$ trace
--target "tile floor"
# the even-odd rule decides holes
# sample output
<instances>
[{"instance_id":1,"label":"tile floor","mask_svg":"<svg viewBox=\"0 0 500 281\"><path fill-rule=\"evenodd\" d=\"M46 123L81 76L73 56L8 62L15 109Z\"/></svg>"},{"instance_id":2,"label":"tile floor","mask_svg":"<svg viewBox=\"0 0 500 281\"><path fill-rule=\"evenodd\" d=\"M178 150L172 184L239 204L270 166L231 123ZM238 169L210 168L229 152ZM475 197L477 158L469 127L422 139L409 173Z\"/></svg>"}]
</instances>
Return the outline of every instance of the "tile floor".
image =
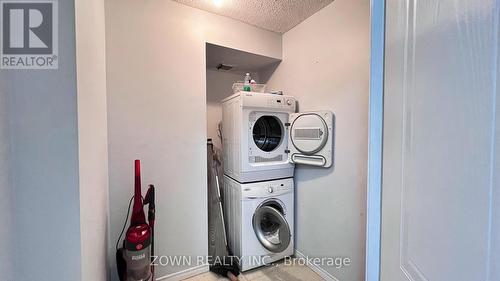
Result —
<instances>
[{"instance_id":1,"label":"tile floor","mask_svg":"<svg viewBox=\"0 0 500 281\"><path fill-rule=\"evenodd\" d=\"M320 281L324 280L316 273L306 266L294 264L295 265L286 265L282 262L278 262L268 266L259 268L240 274L239 280L244 281L316 281ZM229 280L229 279L222 277L211 272L201 274L185 280L189 281L216 281Z\"/></svg>"}]
</instances>

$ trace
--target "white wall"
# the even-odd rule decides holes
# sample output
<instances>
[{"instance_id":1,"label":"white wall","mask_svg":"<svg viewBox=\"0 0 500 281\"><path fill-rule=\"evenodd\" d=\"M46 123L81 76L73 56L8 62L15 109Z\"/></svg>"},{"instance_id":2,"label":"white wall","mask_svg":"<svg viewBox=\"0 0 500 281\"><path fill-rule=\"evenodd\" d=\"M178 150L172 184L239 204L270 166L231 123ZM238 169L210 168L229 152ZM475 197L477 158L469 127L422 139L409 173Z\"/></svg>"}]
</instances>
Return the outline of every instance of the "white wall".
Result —
<instances>
[{"instance_id":1,"label":"white wall","mask_svg":"<svg viewBox=\"0 0 500 281\"><path fill-rule=\"evenodd\" d=\"M9 242L16 246L12 257L14 277L7 280L38 280L42 281L57 280L80 280L80 216L78 168L77 99L76 95L74 1L59 1L59 70L0 70L2 101L7 97L9 112L9 121L11 185L13 193L12 210L15 220L13 224L7 226L14 236Z\"/></svg>"},{"instance_id":2,"label":"white wall","mask_svg":"<svg viewBox=\"0 0 500 281\"><path fill-rule=\"evenodd\" d=\"M133 159L142 158L144 183L154 183L157 187L157 205L156 254L161 255L183 255L194 256L207 254L206 141L206 93L205 43L208 42L276 58L281 58L281 36L240 22L205 12L170 1L160 0L141 1L131 0L106 0L106 36L109 158L110 194L110 248L113 248L122 226L128 202L133 190ZM177 272L190 266L169 266L157 268L157 277ZM116 281L114 249L109 253L110 269Z\"/></svg>"},{"instance_id":3,"label":"white wall","mask_svg":"<svg viewBox=\"0 0 500 281\"><path fill-rule=\"evenodd\" d=\"M108 275L107 259L108 191L108 169L106 95L105 29L104 8L104 0L77 0L75 4L76 22L76 50L77 72L78 124L79 160L80 206L81 250L81 280L106 280Z\"/></svg>"},{"instance_id":4,"label":"white wall","mask_svg":"<svg viewBox=\"0 0 500 281\"><path fill-rule=\"evenodd\" d=\"M208 68L206 73L207 85L206 91L207 99L206 98L207 105L207 138L213 138L214 146L221 149L221 141L217 134L218 124L222 119L222 108L220 102L225 98L229 96L233 93L232 88L233 83L243 80L244 76L238 73L226 72L209 69Z\"/></svg>"},{"instance_id":5,"label":"white wall","mask_svg":"<svg viewBox=\"0 0 500 281\"><path fill-rule=\"evenodd\" d=\"M370 2L366 0L337 0L288 32L283 35L283 61L269 81L269 88L283 89L286 93L297 97L300 111L331 109L336 114L335 167L328 170L296 166L296 247L301 253L313 257L350 257L353 265L344 269L336 269L332 267L324 267L330 274L341 280L364 280L367 146L369 62L369 17Z\"/></svg>"},{"instance_id":6,"label":"white wall","mask_svg":"<svg viewBox=\"0 0 500 281\"><path fill-rule=\"evenodd\" d=\"M13 243L14 236L12 232L13 228L13 216L14 212L12 198L12 189L10 173L10 152L9 129L9 118L8 95L4 88L5 87L0 87L0 219L3 227L0 228L0 258L0 280L13 280ZM6 83L7 79L6 75L0 75L0 85L4 85Z\"/></svg>"}]
</instances>

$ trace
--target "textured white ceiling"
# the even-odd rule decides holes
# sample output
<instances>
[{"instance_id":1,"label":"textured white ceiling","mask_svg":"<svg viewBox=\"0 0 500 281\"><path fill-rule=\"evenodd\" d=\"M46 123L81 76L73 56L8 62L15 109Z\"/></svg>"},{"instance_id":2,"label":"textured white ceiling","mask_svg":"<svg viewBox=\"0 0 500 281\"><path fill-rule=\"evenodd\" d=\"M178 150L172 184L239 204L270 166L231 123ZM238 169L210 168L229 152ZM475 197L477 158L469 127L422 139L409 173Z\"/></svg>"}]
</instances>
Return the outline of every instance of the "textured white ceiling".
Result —
<instances>
[{"instance_id":1,"label":"textured white ceiling","mask_svg":"<svg viewBox=\"0 0 500 281\"><path fill-rule=\"evenodd\" d=\"M284 33L332 2L334 0L172 0L180 3L220 15L225 16L265 29L280 33Z\"/></svg>"}]
</instances>

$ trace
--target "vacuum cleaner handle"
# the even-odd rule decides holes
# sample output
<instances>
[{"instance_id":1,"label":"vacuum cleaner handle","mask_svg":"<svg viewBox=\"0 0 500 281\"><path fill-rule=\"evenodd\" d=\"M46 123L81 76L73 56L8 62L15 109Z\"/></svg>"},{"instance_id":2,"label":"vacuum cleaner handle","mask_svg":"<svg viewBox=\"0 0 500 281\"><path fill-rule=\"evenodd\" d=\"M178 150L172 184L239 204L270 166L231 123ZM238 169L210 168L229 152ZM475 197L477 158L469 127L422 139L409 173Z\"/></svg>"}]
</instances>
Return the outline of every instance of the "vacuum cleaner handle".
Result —
<instances>
[{"instance_id":1,"label":"vacuum cleaner handle","mask_svg":"<svg viewBox=\"0 0 500 281\"><path fill-rule=\"evenodd\" d=\"M142 198L141 193L141 167L140 160L135 160L135 175L134 198L133 208L130 225L133 226L137 226L146 223L145 214L144 214Z\"/></svg>"},{"instance_id":2,"label":"vacuum cleaner handle","mask_svg":"<svg viewBox=\"0 0 500 281\"><path fill-rule=\"evenodd\" d=\"M148 223L151 229L152 238L151 247L151 261L153 264L154 260L154 243L155 238L154 234L155 216L155 189L154 185L150 184L148 190L144 199L144 204L149 206L148 207ZM154 266L152 263L151 268L152 275L154 280L155 271L154 270Z\"/></svg>"},{"instance_id":3,"label":"vacuum cleaner handle","mask_svg":"<svg viewBox=\"0 0 500 281\"><path fill-rule=\"evenodd\" d=\"M148 222L150 226L150 227L154 227L155 217L155 189L154 185L150 184L144 200L144 204L146 205L147 203L148 207Z\"/></svg>"}]
</instances>

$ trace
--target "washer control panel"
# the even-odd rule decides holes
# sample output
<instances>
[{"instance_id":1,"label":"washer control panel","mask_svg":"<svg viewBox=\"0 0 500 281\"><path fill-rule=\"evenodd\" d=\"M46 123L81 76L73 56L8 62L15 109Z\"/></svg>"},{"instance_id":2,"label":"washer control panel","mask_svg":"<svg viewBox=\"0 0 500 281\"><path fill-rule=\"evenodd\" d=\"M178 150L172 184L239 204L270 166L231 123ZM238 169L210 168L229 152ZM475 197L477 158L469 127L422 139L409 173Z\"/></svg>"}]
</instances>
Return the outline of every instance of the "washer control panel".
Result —
<instances>
[{"instance_id":1,"label":"washer control panel","mask_svg":"<svg viewBox=\"0 0 500 281\"><path fill-rule=\"evenodd\" d=\"M295 99L291 97L286 97L277 95L274 97L267 98L267 106L269 106L275 108L289 108L294 107L295 103Z\"/></svg>"},{"instance_id":2,"label":"washer control panel","mask_svg":"<svg viewBox=\"0 0 500 281\"><path fill-rule=\"evenodd\" d=\"M289 179L278 180L272 181L243 184L242 187L242 196L248 198L258 198L263 197L276 196L291 192L293 192L293 179L291 178Z\"/></svg>"},{"instance_id":3,"label":"washer control panel","mask_svg":"<svg viewBox=\"0 0 500 281\"><path fill-rule=\"evenodd\" d=\"M240 92L242 99L242 107L261 108L272 109L277 110L281 112L288 112L292 113L295 112L296 106L296 99L292 96L263 93L245 92Z\"/></svg>"}]
</instances>

